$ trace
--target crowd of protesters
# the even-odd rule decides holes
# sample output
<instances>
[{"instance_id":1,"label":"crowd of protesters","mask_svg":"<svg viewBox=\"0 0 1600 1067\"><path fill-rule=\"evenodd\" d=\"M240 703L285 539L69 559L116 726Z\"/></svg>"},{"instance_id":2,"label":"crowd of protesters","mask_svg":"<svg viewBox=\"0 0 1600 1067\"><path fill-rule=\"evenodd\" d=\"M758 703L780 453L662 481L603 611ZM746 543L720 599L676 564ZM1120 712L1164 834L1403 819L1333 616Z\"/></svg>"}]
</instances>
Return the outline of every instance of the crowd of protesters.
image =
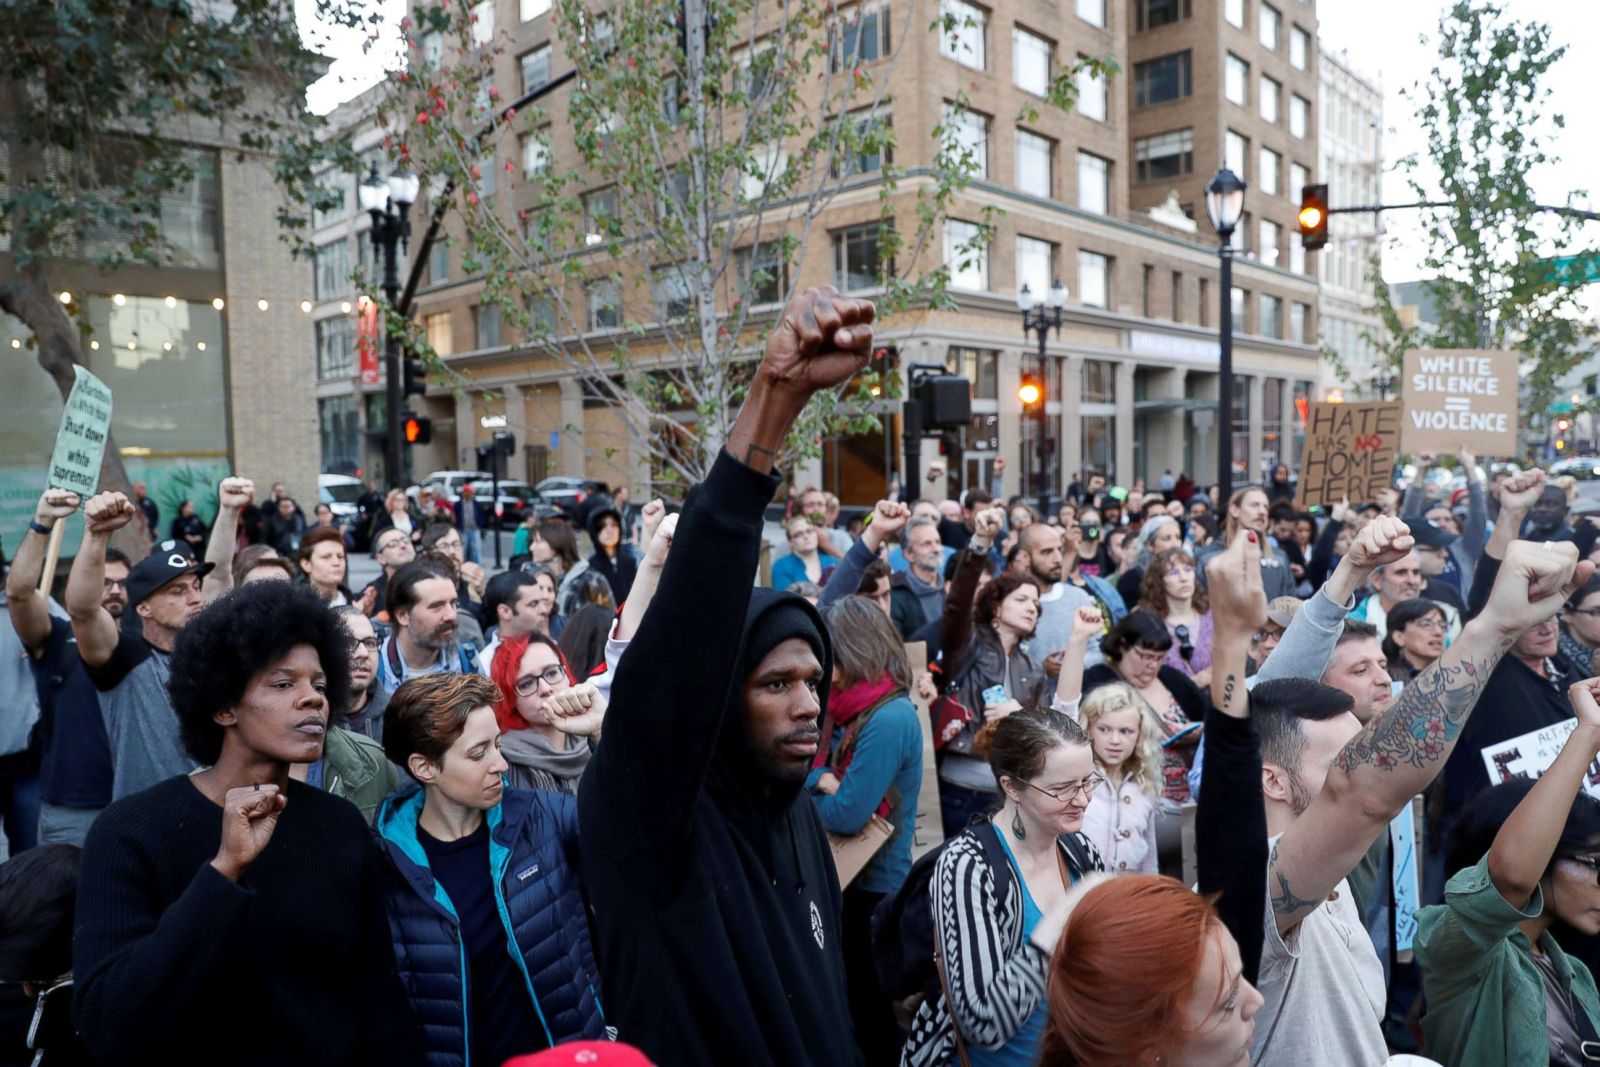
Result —
<instances>
[{"instance_id":1,"label":"crowd of protesters","mask_svg":"<svg viewBox=\"0 0 1600 1067\"><path fill-rule=\"evenodd\" d=\"M534 519L518 530L511 568L490 578L477 559L489 518L477 500L369 493L362 536L382 571L359 591L347 581L352 539L320 511L310 522L279 486L260 508L248 478L225 478L209 530L187 504L164 530L146 493L45 491L7 573L0 777L9 860L0 865L0 1062L496 1065L562 1047L595 1064L633 1047L631 1062L667 1064L1297 1065L1586 1063L1599 1061L1600 799L1590 792L1600 743L1600 532L1543 473L1455 458L1456 492L1426 455L1380 499L1305 510L1288 469L1218 498L1183 476L1124 491L1092 471L1074 480L1054 515L1002 494L1005 470L959 499L883 499L852 533L830 494L795 486L778 545L763 543L783 442L812 393L849 380L872 351L872 304L808 289L785 309L720 456L678 512L608 494L574 522ZM84 526L59 605L39 589L51 530L78 514ZM161 538L138 559L116 548L133 523ZM1545 760L1495 748L1542 731Z\"/></svg>"}]
</instances>

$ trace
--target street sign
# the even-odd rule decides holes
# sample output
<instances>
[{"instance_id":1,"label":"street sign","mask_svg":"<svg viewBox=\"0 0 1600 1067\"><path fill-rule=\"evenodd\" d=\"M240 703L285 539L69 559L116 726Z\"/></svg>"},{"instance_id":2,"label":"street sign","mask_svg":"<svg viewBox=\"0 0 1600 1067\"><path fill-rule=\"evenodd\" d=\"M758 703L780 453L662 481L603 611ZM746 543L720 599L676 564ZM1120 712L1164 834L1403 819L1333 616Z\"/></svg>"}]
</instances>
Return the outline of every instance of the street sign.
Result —
<instances>
[{"instance_id":1,"label":"street sign","mask_svg":"<svg viewBox=\"0 0 1600 1067\"><path fill-rule=\"evenodd\" d=\"M81 365L74 365L75 381L65 405L48 473L48 487L75 491L84 501L95 493L112 418L112 392L107 386Z\"/></svg>"},{"instance_id":2,"label":"street sign","mask_svg":"<svg viewBox=\"0 0 1600 1067\"><path fill-rule=\"evenodd\" d=\"M1579 255L1550 258L1545 260L1551 279L1572 284L1583 284L1600 281L1600 253L1584 253Z\"/></svg>"},{"instance_id":3,"label":"street sign","mask_svg":"<svg viewBox=\"0 0 1600 1067\"><path fill-rule=\"evenodd\" d=\"M1509 456L1517 453L1518 380L1518 353L1511 351L1459 349L1438 350L1413 349L1404 353L1402 394L1406 407L1401 434L1401 450L1410 453L1450 453L1464 446L1482 456Z\"/></svg>"},{"instance_id":4,"label":"street sign","mask_svg":"<svg viewBox=\"0 0 1600 1067\"><path fill-rule=\"evenodd\" d=\"M1400 441L1401 405L1399 401L1366 403L1339 403L1319 402L1311 405L1299 478L1299 501L1306 506L1333 506L1347 499L1353 503L1373 502L1379 491L1392 485Z\"/></svg>"}]
</instances>

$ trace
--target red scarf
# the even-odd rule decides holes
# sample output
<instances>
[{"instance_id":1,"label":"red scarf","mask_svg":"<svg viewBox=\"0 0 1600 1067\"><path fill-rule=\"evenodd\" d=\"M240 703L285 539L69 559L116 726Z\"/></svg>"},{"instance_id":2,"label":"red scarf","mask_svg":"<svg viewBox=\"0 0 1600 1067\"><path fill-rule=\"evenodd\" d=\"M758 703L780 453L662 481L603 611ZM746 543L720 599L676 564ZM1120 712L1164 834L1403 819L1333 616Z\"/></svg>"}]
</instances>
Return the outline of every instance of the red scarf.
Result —
<instances>
[{"instance_id":1,"label":"red scarf","mask_svg":"<svg viewBox=\"0 0 1600 1067\"><path fill-rule=\"evenodd\" d=\"M847 726L864 712L880 703L898 689L895 681L886 673L876 681L860 683L829 694L828 707L822 722L823 740L829 744L820 745L813 763L813 769L827 767L832 753L829 747L835 726ZM832 770L836 777L842 777L853 753L854 731L847 730L839 746L840 760L832 766Z\"/></svg>"}]
</instances>

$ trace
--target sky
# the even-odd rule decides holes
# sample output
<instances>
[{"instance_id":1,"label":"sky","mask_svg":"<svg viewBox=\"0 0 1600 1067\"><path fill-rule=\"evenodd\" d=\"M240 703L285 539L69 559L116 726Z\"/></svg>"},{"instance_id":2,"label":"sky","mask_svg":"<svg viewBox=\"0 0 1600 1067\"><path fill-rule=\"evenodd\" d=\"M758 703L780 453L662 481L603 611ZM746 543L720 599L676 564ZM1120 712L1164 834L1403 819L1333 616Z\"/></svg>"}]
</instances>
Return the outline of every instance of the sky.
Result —
<instances>
[{"instance_id":1,"label":"sky","mask_svg":"<svg viewBox=\"0 0 1600 1067\"><path fill-rule=\"evenodd\" d=\"M1423 147L1423 136L1409 105L1399 94L1432 71L1436 48L1420 38L1432 34L1449 0L1322 0L1318 5L1322 48L1343 55L1347 65L1380 83L1385 93L1385 202L1394 203L1416 199L1392 162ZM1560 162L1540 169L1532 179L1541 202L1560 203L1571 191L1590 188L1596 196L1578 198L1577 206L1600 206L1600 109L1587 106L1595 93L1592 72L1600 69L1600 5L1588 0L1504 0L1510 13L1522 20L1542 20L1552 27L1554 41L1569 50L1548 76L1553 108L1565 116L1566 128L1557 132L1551 146ZM328 31L315 23L316 0L295 0L304 39L320 53L334 59L329 74L308 90L310 109L322 114L381 80L386 56L395 56L406 0L363 0L384 14L383 44L368 50L365 32ZM1420 277L1420 212L1396 212L1385 216L1384 276L1392 283ZM1556 255L1600 247L1600 223L1589 223L1582 234L1594 237L1580 248L1548 250ZM1339 190L1330 190L1330 198L1339 205Z\"/></svg>"}]
</instances>

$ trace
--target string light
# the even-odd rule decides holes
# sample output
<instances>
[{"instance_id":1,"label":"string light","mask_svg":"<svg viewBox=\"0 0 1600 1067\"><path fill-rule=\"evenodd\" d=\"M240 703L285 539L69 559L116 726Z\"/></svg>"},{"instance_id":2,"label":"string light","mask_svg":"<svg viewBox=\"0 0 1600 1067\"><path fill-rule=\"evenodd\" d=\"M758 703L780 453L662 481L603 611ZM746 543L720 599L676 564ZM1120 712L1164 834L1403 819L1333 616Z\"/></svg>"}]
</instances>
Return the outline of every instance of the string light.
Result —
<instances>
[{"instance_id":1,"label":"string light","mask_svg":"<svg viewBox=\"0 0 1600 1067\"><path fill-rule=\"evenodd\" d=\"M212 304L213 308L218 311L222 311L225 306L225 301L220 297L213 299Z\"/></svg>"},{"instance_id":2,"label":"string light","mask_svg":"<svg viewBox=\"0 0 1600 1067\"><path fill-rule=\"evenodd\" d=\"M18 349L21 347L21 343L20 339L14 338L11 341L11 347L14 349Z\"/></svg>"},{"instance_id":3,"label":"string light","mask_svg":"<svg viewBox=\"0 0 1600 1067\"><path fill-rule=\"evenodd\" d=\"M126 346L129 351L134 351L136 347L136 343L130 340Z\"/></svg>"},{"instance_id":4,"label":"string light","mask_svg":"<svg viewBox=\"0 0 1600 1067\"><path fill-rule=\"evenodd\" d=\"M197 343L196 347L198 351L204 352L207 348L207 343L202 341Z\"/></svg>"},{"instance_id":5,"label":"string light","mask_svg":"<svg viewBox=\"0 0 1600 1067\"><path fill-rule=\"evenodd\" d=\"M93 339L90 343L91 350L98 351L100 347L99 341Z\"/></svg>"},{"instance_id":6,"label":"string light","mask_svg":"<svg viewBox=\"0 0 1600 1067\"><path fill-rule=\"evenodd\" d=\"M269 302L264 298L258 300L257 305L259 310L264 312L269 309Z\"/></svg>"},{"instance_id":7,"label":"string light","mask_svg":"<svg viewBox=\"0 0 1600 1067\"><path fill-rule=\"evenodd\" d=\"M66 291L62 291L59 295L60 302L64 305L70 305L72 301L72 296L70 292Z\"/></svg>"},{"instance_id":8,"label":"string light","mask_svg":"<svg viewBox=\"0 0 1600 1067\"><path fill-rule=\"evenodd\" d=\"M173 296L168 295L165 299L164 304L169 309L174 309L177 305L177 299Z\"/></svg>"},{"instance_id":9,"label":"string light","mask_svg":"<svg viewBox=\"0 0 1600 1067\"><path fill-rule=\"evenodd\" d=\"M309 313L312 311L313 306L311 300L303 300L300 305L302 312Z\"/></svg>"},{"instance_id":10,"label":"string light","mask_svg":"<svg viewBox=\"0 0 1600 1067\"><path fill-rule=\"evenodd\" d=\"M341 312L347 314L352 311L352 304L348 301L343 301L340 306Z\"/></svg>"},{"instance_id":11,"label":"string light","mask_svg":"<svg viewBox=\"0 0 1600 1067\"><path fill-rule=\"evenodd\" d=\"M164 351L171 351L173 347L172 343L169 341L165 341L162 346Z\"/></svg>"},{"instance_id":12,"label":"string light","mask_svg":"<svg viewBox=\"0 0 1600 1067\"><path fill-rule=\"evenodd\" d=\"M126 305L126 296L121 293L113 294L112 300L115 305L120 307Z\"/></svg>"}]
</instances>

